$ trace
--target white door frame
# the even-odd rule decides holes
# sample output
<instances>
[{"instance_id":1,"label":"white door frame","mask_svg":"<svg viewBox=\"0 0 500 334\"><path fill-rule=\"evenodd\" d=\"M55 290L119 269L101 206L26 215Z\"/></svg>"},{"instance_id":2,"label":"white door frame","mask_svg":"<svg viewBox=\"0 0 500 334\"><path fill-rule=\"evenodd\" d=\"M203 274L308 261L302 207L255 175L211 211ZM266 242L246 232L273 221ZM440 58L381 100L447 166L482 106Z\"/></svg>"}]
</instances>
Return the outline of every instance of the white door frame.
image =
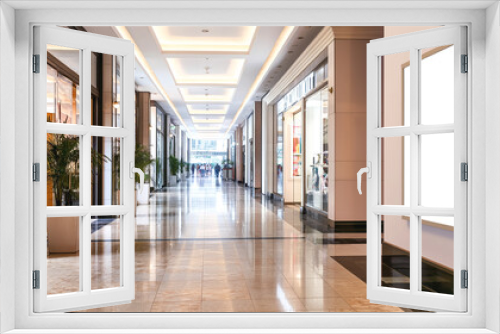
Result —
<instances>
[{"instance_id":1,"label":"white door frame","mask_svg":"<svg viewBox=\"0 0 500 334\"><path fill-rule=\"evenodd\" d=\"M139 322L150 328L182 328L242 328L253 328L258 324L271 328L307 328L311 330L323 328L350 328L354 323L357 328L422 328L422 333L427 328L479 328L477 332L486 325L486 304L494 312L499 309L497 295L485 294L485 285L497 292L498 286L497 276L490 276L486 278L484 256L499 249L492 243L485 247L486 228L484 204L485 200L484 181L485 156L484 149L485 100L484 41L487 35L483 25L486 19L485 10L461 9L435 9L389 10L383 9L382 4L374 3L372 8L378 5L379 9L311 9L312 4L308 4L308 9L276 9L256 10L204 8L185 10L171 8L139 11L118 8L124 4L116 4L114 11L104 11L100 9L28 10L18 12L16 19L16 116L16 133L15 150L27 153L16 155L16 173L25 177L17 177L16 188L16 259L15 274L17 278L16 291L16 328L135 328ZM403 22L416 25L465 24L469 26L469 54L471 58L469 82L469 99L472 111L469 117L469 128L473 134L468 144L471 152L470 185L469 195L473 194L470 205L469 218L475 228L468 248L473 260L469 264L476 276L470 278L470 311L465 314L336 314L214 315L171 314L165 315L152 315L130 314L126 315L88 314L37 315L30 313L32 306L30 284L30 265L29 261L32 212L27 210L26 195L33 190L29 179L31 163L29 156L32 127L30 117L32 110L26 95L31 95L29 69L31 50L31 28L34 23L102 25L150 25L161 24L224 25L233 23L244 24L272 25L279 24L314 25L357 25L361 22L366 25L397 25ZM489 328L498 328L498 312L490 317ZM499 268L495 267L492 272L498 276ZM495 100L494 106L500 106Z\"/></svg>"}]
</instances>

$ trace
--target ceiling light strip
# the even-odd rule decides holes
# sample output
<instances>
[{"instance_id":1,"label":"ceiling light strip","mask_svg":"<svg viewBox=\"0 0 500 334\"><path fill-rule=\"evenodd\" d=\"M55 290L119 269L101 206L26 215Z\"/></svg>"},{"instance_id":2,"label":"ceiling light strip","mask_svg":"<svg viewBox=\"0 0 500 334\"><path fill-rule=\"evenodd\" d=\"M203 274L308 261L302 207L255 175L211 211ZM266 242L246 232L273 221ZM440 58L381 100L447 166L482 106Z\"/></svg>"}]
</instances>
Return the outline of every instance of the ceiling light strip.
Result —
<instances>
[{"instance_id":1,"label":"ceiling light strip","mask_svg":"<svg viewBox=\"0 0 500 334\"><path fill-rule=\"evenodd\" d=\"M148 76L155 85L160 93L170 106L188 132L190 132L183 119L174 104L171 100L157 77L148 62L140 49L130 34L128 30L125 26L116 26L115 28L117 32L121 38L126 39L132 42L135 46L134 50L135 56L137 60Z\"/></svg>"},{"instance_id":2,"label":"ceiling light strip","mask_svg":"<svg viewBox=\"0 0 500 334\"><path fill-rule=\"evenodd\" d=\"M254 94L256 90L261 83L273 63L281 50L291 35L295 27L291 26L285 26L282 31L271 52L265 62L244 99L243 102L237 111L231 123L226 132L226 136L227 135L236 121L243 110L245 106Z\"/></svg>"}]
</instances>

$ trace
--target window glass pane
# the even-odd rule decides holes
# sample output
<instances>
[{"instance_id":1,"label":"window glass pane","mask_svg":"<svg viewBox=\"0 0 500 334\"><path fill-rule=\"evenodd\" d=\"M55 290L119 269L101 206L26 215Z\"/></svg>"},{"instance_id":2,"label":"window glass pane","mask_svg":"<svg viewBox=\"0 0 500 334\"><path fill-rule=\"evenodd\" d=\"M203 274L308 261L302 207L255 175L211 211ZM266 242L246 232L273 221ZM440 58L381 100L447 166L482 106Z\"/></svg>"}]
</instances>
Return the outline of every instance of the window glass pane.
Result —
<instances>
[{"instance_id":1,"label":"window glass pane","mask_svg":"<svg viewBox=\"0 0 500 334\"><path fill-rule=\"evenodd\" d=\"M421 107L420 124L445 124L454 122L454 68L455 64L454 59L454 45L430 48L420 50L421 56Z\"/></svg>"},{"instance_id":2,"label":"window glass pane","mask_svg":"<svg viewBox=\"0 0 500 334\"><path fill-rule=\"evenodd\" d=\"M445 134L440 134L424 135L420 136L421 166L420 176L421 178L421 205L429 207L445 207L450 208L454 207L454 174L455 170L454 165L454 134L449 133Z\"/></svg>"},{"instance_id":3,"label":"window glass pane","mask_svg":"<svg viewBox=\"0 0 500 334\"><path fill-rule=\"evenodd\" d=\"M454 217L424 216L421 219L421 241L422 255L421 259L422 273L421 290L424 291L448 294L454 294L454 261Z\"/></svg>"},{"instance_id":4,"label":"window glass pane","mask_svg":"<svg viewBox=\"0 0 500 334\"><path fill-rule=\"evenodd\" d=\"M382 198L381 205L401 205L410 206L410 139L408 135L404 137L389 137L381 139L381 194Z\"/></svg>"},{"instance_id":5,"label":"window glass pane","mask_svg":"<svg viewBox=\"0 0 500 334\"><path fill-rule=\"evenodd\" d=\"M121 167L121 138L107 137L92 137L91 141L92 143L92 205L121 205L120 185L121 175L120 171Z\"/></svg>"},{"instance_id":6,"label":"window glass pane","mask_svg":"<svg viewBox=\"0 0 500 334\"><path fill-rule=\"evenodd\" d=\"M80 50L52 45L47 45L47 122L63 123L68 124L80 124L80 92L79 88L80 66Z\"/></svg>"},{"instance_id":7,"label":"window glass pane","mask_svg":"<svg viewBox=\"0 0 500 334\"><path fill-rule=\"evenodd\" d=\"M123 57L93 52L92 53L91 89L92 96L94 101L92 119L91 124L98 126L121 127L121 109L122 79Z\"/></svg>"},{"instance_id":8,"label":"window glass pane","mask_svg":"<svg viewBox=\"0 0 500 334\"><path fill-rule=\"evenodd\" d=\"M121 287L121 216L91 216L91 238L92 242L91 249L91 262L92 278L91 287L93 290L117 287Z\"/></svg>"},{"instance_id":9,"label":"window glass pane","mask_svg":"<svg viewBox=\"0 0 500 334\"><path fill-rule=\"evenodd\" d=\"M410 114L410 51L381 56L382 73L381 82L381 118L380 122L381 127L410 126L409 112Z\"/></svg>"},{"instance_id":10,"label":"window glass pane","mask_svg":"<svg viewBox=\"0 0 500 334\"><path fill-rule=\"evenodd\" d=\"M75 292L81 291L80 282L80 235L81 217L49 217L47 220L47 294L55 294Z\"/></svg>"},{"instance_id":11,"label":"window glass pane","mask_svg":"<svg viewBox=\"0 0 500 334\"><path fill-rule=\"evenodd\" d=\"M386 215L381 217L381 233L382 237L381 244L381 286L410 290L410 218L405 216L400 216Z\"/></svg>"},{"instance_id":12,"label":"window glass pane","mask_svg":"<svg viewBox=\"0 0 500 334\"><path fill-rule=\"evenodd\" d=\"M80 137L72 135L58 134L49 133L47 136L47 206L75 206L80 205L80 193L79 189L80 173Z\"/></svg>"},{"instance_id":13,"label":"window glass pane","mask_svg":"<svg viewBox=\"0 0 500 334\"><path fill-rule=\"evenodd\" d=\"M306 100L306 139L305 143L306 161L306 204L321 211L328 212L328 94L326 90L322 90Z\"/></svg>"}]
</instances>

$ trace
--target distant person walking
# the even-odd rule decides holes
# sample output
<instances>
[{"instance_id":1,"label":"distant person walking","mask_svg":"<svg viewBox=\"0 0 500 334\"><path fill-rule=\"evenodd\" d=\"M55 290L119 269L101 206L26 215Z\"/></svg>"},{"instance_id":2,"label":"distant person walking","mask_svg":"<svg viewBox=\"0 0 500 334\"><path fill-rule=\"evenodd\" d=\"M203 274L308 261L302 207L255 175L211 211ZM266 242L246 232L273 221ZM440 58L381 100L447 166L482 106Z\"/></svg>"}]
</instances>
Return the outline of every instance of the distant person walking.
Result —
<instances>
[{"instance_id":1,"label":"distant person walking","mask_svg":"<svg viewBox=\"0 0 500 334\"><path fill-rule=\"evenodd\" d=\"M194 164L191 164L191 171L193 176L194 176L195 166Z\"/></svg>"},{"instance_id":2,"label":"distant person walking","mask_svg":"<svg viewBox=\"0 0 500 334\"><path fill-rule=\"evenodd\" d=\"M221 166L217 163L215 166L214 170L215 170L216 179L217 178L219 178L220 170L221 170Z\"/></svg>"},{"instance_id":3,"label":"distant person walking","mask_svg":"<svg viewBox=\"0 0 500 334\"><path fill-rule=\"evenodd\" d=\"M206 168L205 164L201 164L200 169L200 176L203 177L204 177L206 172Z\"/></svg>"}]
</instances>

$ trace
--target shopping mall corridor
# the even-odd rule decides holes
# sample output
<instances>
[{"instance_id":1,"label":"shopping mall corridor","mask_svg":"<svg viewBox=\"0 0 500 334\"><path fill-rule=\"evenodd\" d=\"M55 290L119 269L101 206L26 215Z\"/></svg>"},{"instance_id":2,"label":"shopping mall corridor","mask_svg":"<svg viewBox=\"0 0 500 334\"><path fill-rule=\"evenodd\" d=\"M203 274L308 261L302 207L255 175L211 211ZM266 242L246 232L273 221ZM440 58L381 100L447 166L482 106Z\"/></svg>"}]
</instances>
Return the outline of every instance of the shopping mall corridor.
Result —
<instances>
[{"instance_id":1,"label":"shopping mall corridor","mask_svg":"<svg viewBox=\"0 0 500 334\"><path fill-rule=\"evenodd\" d=\"M250 189L233 182L227 182L211 177L192 177L177 186L152 194L150 205L137 206L136 255L136 298L131 304L88 310L86 312L402 312L401 308L371 304L366 300L365 267L366 233L338 232L314 217L301 217L298 207L286 206L254 195ZM93 235L93 281L105 281L114 277L107 268L115 268L118 256L109 256L108 252L115 252L118 247L108 246L115 241L117 226L112 222L99 225ZM107 278L99 277L100 273L107 273Z\"/></svg>"}]
</instances>

